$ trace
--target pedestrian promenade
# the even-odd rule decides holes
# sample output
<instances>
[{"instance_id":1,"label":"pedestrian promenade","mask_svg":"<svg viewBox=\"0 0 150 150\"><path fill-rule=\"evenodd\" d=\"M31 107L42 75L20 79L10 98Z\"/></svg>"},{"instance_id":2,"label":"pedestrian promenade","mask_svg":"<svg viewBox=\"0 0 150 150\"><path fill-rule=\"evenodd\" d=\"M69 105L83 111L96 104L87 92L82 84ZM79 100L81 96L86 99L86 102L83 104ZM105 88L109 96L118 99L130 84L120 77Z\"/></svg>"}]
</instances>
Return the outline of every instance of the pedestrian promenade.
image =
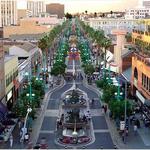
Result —
<instances>
[{"instance_id":1,"label":"pedestrian promenade","mask_svg":"<svg viewBox=\"0 0 150 150\"><path fill-rule=\"evenodd\" d=\"M54 84L53 87L50 87L50 86L48 83L45 89L46 95L45 93L45 98L43 100L40 108L38 109L36 115L37 117L38 118L33 121L32 129L32 133L31 131L30 135L31 142L34 146L35 144L37 139L36 135L38 131L36 130L39 129L41 120L40 114L45 111L44 106L46 105L46 101L49 94L49 93L53 91L65 83L64 82L62 79L60 85L58 85ZM20 130L18 124L17 124L14 129L12 133L13 139L13 144L11 148L10 145L10 141L4 142L0 143L0 149L25 149L29 146L28 145L27 143L21 143L20 140Z\"/></svg>"},{"instance_id":2,"label":"pedestrian promenade","mask_svg":"<svg viewBox=\"0 0 150 150\"><path fill-rule=\"evenodd\" d=\"M127 137L126 135L125 144L122 139L123 138L119 135L119 131L118 131L114 120L109 117L108 112L105 116L108 126L109 130L110 130L111 136L115 145L120 149L150 149L150 128L145 127L143 123L141 121L141 128L139 128L137 129L137 133L136 135L134 134L133 125L130 125L129 128L129 134ZM96 90L97 88L95 83L94 82L91 86ZM100 92L100 95L102 95L102 92Z\"/></svg>"}]
</instances>

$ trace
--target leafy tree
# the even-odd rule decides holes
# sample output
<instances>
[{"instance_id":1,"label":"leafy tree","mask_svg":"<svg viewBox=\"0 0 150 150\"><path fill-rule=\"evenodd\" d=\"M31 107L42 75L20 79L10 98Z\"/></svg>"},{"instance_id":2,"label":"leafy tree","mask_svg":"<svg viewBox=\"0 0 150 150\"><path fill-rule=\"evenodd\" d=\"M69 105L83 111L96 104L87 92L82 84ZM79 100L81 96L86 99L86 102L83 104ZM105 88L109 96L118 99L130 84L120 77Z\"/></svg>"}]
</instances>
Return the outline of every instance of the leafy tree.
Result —
<instances>
[{"instance_id":1,"label":"leafy tree","mask_svg":"<svg viewBox=\"0 0 150 150\"><path fill-rule=\"evenodd\" d=\"M64 75L66 66L64 63L58 63L54 64L54 65L51 71L51 75L57 76L60 75Z\"/></svg>"},{"instance_id":2,"label":"leafy tree","mask_svg":"<svg viewBox=\"0 0 150 150\"><path fill-rule=\"evenodd\" d=\"M96 18L97 17L97 13L95 11L94 13L94 17Z\"/></svg>"},{"instance_id":3,"label":"leafy tree","mask_svg":"<svg viewBox=\"0 0 150 150\"><path fill-rule=\"evenodd\" d=\"M72 19L72 15L68 13L66 13L65 17L68 19Z\"/></svg>"},{"instance_id":4,"label":"leafy tree","mask_svg":"<svg viewBox=\"0 0 150 150\"><path fill-rule=\"evenodd\" d=\"M95 70L92 64L85 64L84 69L85 74L90 75L92 75Z\"/></svg>"},{"instance_id":5,"label":"leafy tree","mask_svg":"<svg viewBox=\"0 0 150 150\"><path fill-rule=\"evenodd\" d=\"M97 80L96 83L97 87L102 88L100 89L104 89L107 85L108 84L106 79L101 79L103 80Z\"/></svg>"},{"instance_id":6,"label":"leafy tree","mask_svg":"<svg viewBox=\"0 0 150 150\"><path fill-rule=\"evenodd\" d=\"M111 100L109 103L109 107L114 119L118 118L118 119L122 120L123 119L124 121L125 106L125 100L118 100L120 101L116 100ZM127 115L128 116L130 116L132 112L132 107L131 103L127 100L126 101Z\"/></svg>"},{"instance_id":7,"label":"leafy tree","mask_svg":"<svg viewBox=\"0 0 150 150\"><path fill-rule=\"evenodd\" d=\"M127 42L131 42L132 41L132 37L131 33L127 33L125 37L127 41Z\"/></svg>"}]
</instances>

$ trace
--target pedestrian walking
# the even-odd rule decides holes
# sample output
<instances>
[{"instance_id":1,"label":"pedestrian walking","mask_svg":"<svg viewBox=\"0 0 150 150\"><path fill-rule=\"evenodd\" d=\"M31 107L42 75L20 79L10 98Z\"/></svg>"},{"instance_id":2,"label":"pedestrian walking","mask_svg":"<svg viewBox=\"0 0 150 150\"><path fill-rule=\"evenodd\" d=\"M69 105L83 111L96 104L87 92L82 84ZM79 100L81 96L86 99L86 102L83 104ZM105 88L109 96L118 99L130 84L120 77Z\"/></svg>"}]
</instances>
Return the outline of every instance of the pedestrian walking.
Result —
<instances>
[{"instance_id":1,"label":"pedestrian walking","mask_svg":"<svg viewBox=\"0 0 150 150\"><path fill-rule=\"evenodd\" d=\"M9 139L10 143L10 147L12 148L13 144L13 136L11 134Z\"/></svg>"},{"instance_id":2,"label":"pedestrian walking","mask_svg":"<svg viewBox=\"0 0 150 150\"><path fill-rule=\"evenodd\" d=\"M18 122L18 126L20 130L21 126L22 123L19 117Z\"/></svg>"},{"instance_id":3,"label":"pedestrian walking","mask_svg":"<svg viewBox=\"0 0 150 150\"><path fill-rule=\"evenodd\" d=\"M107 112L107 104L106 106L105 104L104 109L105 115Z\"/></svg>"},{"instance_id":4,"label":"pedestrian walking","mask_svg":"<svg viewBox=\"0 0 150 150\"><path fill-rule=\"evenodd\" d=\"M29 140L29 134L27 132L24 137L24 141L27 143Z\"/></svg>"},{"instance_id":5,"label":"pedestrian walking","mask_svg":"<svg viewBox=\"0 0 150 150\"><path fill-rule=\"evenodd\" d=\"M94 97L92 100L92 105L94 105Z\"/></svg>"},{"instance_id":6,"label":"pedestrian walking","mask_svg":"<svg viewBox=\"0 0 150 150\"><path fill-rule=\"evenodd\" d=\"M102 105L101 109L102 107L102 112L104 115L104 105Z\"/></svg>"},{"instance_id":7,"label":"pedestrian walking","mask_svg":"<svg viewBox=\"0 0 150 150\"><path fill-rule=\"evenodd\" d=\"M137 133L137 125L135 123L134 128L134 135L138 134Z\"/></svg>"}]
</instances>

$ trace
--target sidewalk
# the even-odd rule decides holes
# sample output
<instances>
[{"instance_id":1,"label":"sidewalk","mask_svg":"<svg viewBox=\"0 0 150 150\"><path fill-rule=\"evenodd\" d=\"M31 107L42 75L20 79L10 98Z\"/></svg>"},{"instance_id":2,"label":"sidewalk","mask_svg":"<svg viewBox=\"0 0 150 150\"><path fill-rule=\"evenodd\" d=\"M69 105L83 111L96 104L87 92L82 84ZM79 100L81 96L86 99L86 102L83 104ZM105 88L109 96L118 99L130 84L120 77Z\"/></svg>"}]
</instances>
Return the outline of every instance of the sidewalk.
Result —
<instances>
[{"instance_id":1,"label":"sidewalk","mask_svg":"<svg viewBox=\"0 0 150 150\"><path fill-rule=\"evenodd\" d=\"M110 118L108 114L105 115L105 116L107 124L111 134L112 139L114 143L117 147L117 148L122 149L150 149L150 128L146 128L142 122L141 123L141 128L138 129L137 135L135 135L133 129L133 125L130 125L129 130L129 134L130 135L126 136L126 144L124 144L121 136L120 136L116 126L115 121ZM97 89L96 85L94 82L91 86L96 89ZM99 91L100 95L102 95L102 93L103 92Z\"/></svg>"},{"instance_id":2,"label":"sidewalk","mask_svg":"<svg viewBox=\"0 0 150 150\"><path fill-rule=\"evenodd\" d=\"M45 92L45 96L42 102L41 107L37 110L36 115L38 118L33 121L32 129L33 129L31 133L30 134L31 138L30 138L33 143L35 141L33 140L39 137L35 137L35 136L37 132L38 127L40 126L39 121L41 121L40 115L44 110L44 106L45 104L49 93L56 89L56 88L61 86L64 83L62 79L60 85L58 85L54 84L54 86L50 88L49 85L50 84L47 84L47 88L45 90L46 94ZM10 144L9 140L6 142L4 142L0 143L0 149L20 149L26 149L28 145L26 144L28 143L22 144L24 143L20 143L20 130L18 126L18 124L17 124L12 133L13 137L13 144L12 148L10 146Z\"/></svg>"}]
</instances>

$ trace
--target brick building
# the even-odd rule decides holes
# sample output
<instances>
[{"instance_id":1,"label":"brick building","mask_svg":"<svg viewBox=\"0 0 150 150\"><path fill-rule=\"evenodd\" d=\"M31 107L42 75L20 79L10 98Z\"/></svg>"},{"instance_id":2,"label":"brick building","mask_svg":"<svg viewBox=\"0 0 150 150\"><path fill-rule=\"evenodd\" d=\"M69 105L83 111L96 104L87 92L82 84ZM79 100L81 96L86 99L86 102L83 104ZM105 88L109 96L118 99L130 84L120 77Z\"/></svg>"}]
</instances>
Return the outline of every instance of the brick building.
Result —
<instances>
[{"instance_id":1,"label":"brick building","mask_svg":"<svg viewBox=\"0 0 150 150\"><path fill-rule=\"evenodd\" d=\"M149 103L150 105L150 33L149 29L150 25L150 20L142 20L139 24L139 28L134 29L132 35L132 42L136 44L138 48L138 52L136 52L132 58L132 94L137 97L139 101L143 104ZM141 25L142 26L144 26L144 30L140 30Z\"/></svg>"}]
</instances>

